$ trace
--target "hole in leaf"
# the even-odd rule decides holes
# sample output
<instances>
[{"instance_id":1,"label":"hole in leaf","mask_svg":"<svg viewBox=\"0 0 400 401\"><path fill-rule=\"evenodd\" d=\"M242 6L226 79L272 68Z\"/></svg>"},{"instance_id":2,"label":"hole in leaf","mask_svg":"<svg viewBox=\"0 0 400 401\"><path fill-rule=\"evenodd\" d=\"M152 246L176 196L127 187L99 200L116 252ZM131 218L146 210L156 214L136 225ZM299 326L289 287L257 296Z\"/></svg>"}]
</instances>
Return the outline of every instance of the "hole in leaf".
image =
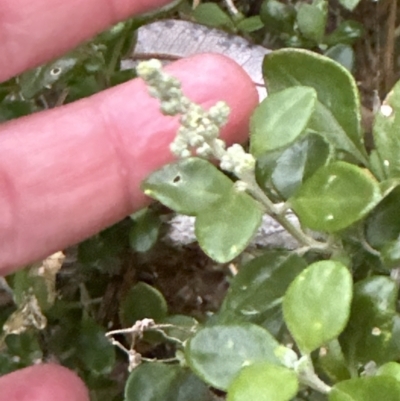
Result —
<instances>
[{"instance_id":1,"label":"hole in leaf","mask_svg":"<svg viewBox=\"0 0 400 401\"><path fill-rule=\"evenodd\" d=\"M180 175L176 175L173 180L173 184L174 182L175 184L180 182L181 181L181 177Z\"/></svg>"},{"instance_id":2,"label":"hole in leaf","mask_svg":"<svg viewBox=\"0 0 400 401\"><path fill-rule=\"evenodd\" d=\"M59 75L62 71L63 70L59 67L54 67L56 68L51 69L50 74L54 76L55 76Z\"/></svg>"}]
</instances>

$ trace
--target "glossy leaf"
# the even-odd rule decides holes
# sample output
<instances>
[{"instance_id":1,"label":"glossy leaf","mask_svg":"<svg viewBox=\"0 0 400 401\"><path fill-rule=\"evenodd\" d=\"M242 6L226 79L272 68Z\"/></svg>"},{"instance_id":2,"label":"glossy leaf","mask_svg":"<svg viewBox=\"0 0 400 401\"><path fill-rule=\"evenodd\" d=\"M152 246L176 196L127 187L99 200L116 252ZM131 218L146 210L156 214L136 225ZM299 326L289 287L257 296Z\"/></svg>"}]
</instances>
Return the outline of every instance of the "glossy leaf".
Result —
<instances>
[{"instance_id":1,"label":"glossy leaf","mask_svg":"<svg viewBox=\"0 0 400 401\"><path fill-rule=\"evenodd\" d=\"M377 372L377 376L389 376L395 378L399 383L400 381L400 364L396 362L387 362L378 368Z\"/></svg>"},{"instance_id":2,"label":"glossy leaf","mask_svg":"<svg viewBox=\"0 0 400 401\"><path fill-rule=\"evenodd\" d=\"M93 320L87 317L84 317L81 323L79 335L77 342L77 346L76 350L78 359L84 364L86 369L97 375L104 374L109 374L113 368L115 363L115 348L108 340L105 335L105 330Z\"/></svg>"},{"instance_id":3,"label":"glossy leaf","mask_svg":"<svg viewBox=\"0 0 400 401\"><path fill-rule=\"evenodd\" d=\"M162 294L155 288L143 282L139 282L133 287L129 291L125 296L121 304L120 311L120 318L124 327L130 327L138 320L146 318L154 319L156 321L160 321L166 317L167 313L167 304Z\"/></svg>"},{"instance_id":4,"label":"glossy leaf","mask_svg":"<svg viewBox=\"0 0 400 401\"><path fill-rule=\"evenodd\" d=\"M338 383L332 389L329 395L329 401L375 401L379 400L392 401L398 401L400 398L400 383L391 377L381 376L379 377L365 377L352 379Z\"/></svg>"},{"instance_id":5,"label":"glossy leaf","mask_svg":"<svg viewBox=\"0 0 400 401\"><path fill-rule=\"evenodd\" d=\"M222 390L226 390L232 382L234 378L244 366L250 365L256 362L267 361L276 364L281 364L274 353L279 345L275 339L265 330L258 326L248 323L246 324L238 324L218 325L204 328L198 331L195 335L188 343L186 349L186 359L189 365L196 374L206 382L214 387Z\"/></svg>"},{"instance_id":6,"label":"glossy leaf","mask_svg":"<svg viewBox=\"0 0 400 401\"><path fill-rule=\"evenodd\" d=\"M13 119L17 118L33 113L35 110L34 104L30 101L24 100L15 100L17 99L11 100L7 99L0 102L0 122L4 122Z\"/></svg>"},{"instance_id":7,"label":"glossy leaf","mask_svg":"<svg viewBox=\"0 0 400 401\"><path fill-rule=\"evenodd\" d=\"M193 332L198 325L199 324L196 319L190 316L186 315L171 315L162 320L161 324L168 324L173 326L162 330L170 337L175 338L183 342L189 339L193 334Z\"/></svg>"},{"instance_id":8,"label":"glossy leaf","mask_svg":"<svg viewBox=\"0 0 400 401\"><path fill-rule=\"evenodd\" d=\"M197 22L211 27L218 28L233 29L234 27L233 21L231 19L228 14L223 11L217 4L213 3L204 3L197 6L192 13L192 15Z\"/></svg>"},{"instance_id":9,"label":"glossy leaf","mask_svg":"<svg viewBox=\"0 0 400 401\"><path fill-rule=\"evenodd\" d=\"M293 281L286 292L283 302L283 309L285 321L291 333L302 353L308 354L338 336L343 330L348 320L352 295L352 277L347 268L339 262L327 261L320 261L312 264Z\"/></svg>"},{"instance_id":10,"label":"glossy leaf","mask_svg":"<svg viewBox=\"0 0 400 401\"><path fill-rule=\"evenodd\" d=\"M396 241L400 234L400 215L399 211L400 199L400 187L397 187L382 200L367 218L366 223L366 236L368 241L372 247L380 249L388 243L394 241Z\"/></svg>"},{"instance_id":11,"label":"glossy leaf","mask_svg":"<svg viewBox=\"0 0 400 401\"><path fill-rule=\"evenodd\" d=\"M359 4L361 0L339 0L339 3L346 8L351 11Z\"/></svg>"},{"instance_id":12,"label":"glossy leaf","mask_svg":"<svg viewBox=\"0 0 400 401\"><path fill-rule=\"evenodd\" d=\"M339 44L345 44L352 45L356 40L361 38L364 32L364 28L362 24L358 22L350 20L346 20L341 22L337 28L330 34L324 38L324 43L330 46L333 46Z\"/></svg>"},{"instance_id":13,"label":"glossy leaf","mask_svg":"<svg viewBox=\"0 0 400 401\"><path fill-rule=\"evenodd\" d=\"M293 27L295 20L296 16L296 12L293 6L285 4L277 0L264 0L261 6L260 13L261 19L267 28L276 31L280 33L283 32L289 33L293 32Z\"/></svg>"},{"instance_id":14,"label":"glossy leaf","mask_svg":"<svg viewBox=\"0 0 400 401\"><path fill-rule=\"evenodd\" d=\"M213 259L220 263L225 263L231 260L240 254L246 247L256 232L261 223L263 213L261 207L251 196L244 192L239 191L232 185L229 193L218 201L214 203L208 208L201 211L197 216L195 223L195 233L202 250Z\"/></svg>"},{"instance_id":15,"label":"glossy leaf","mask_svg":"<svg viewBox=\"0 0 400 401\"><path fill-rule=\"evenodd\" d=\"M301 3L298 10L297 15L297 21L298 27L300 31L304 37L317 43L321 42L324 34L325 30L327 15L326 5L323 7L319 7L314 4Z\"/></svg>"},{"instance_id":16,"label":"glossy leaf","mask_svg":"<svg viewBox=\"0 0 400 401\"><path fill-rule=\"evenodd\" d=\"M325 55L343 66L345 68L350 71L354 69L355 56L353 48L350 45L338 44L325 51Z\"/></svg>"},{"instance_id":17,"label":"glossy leaf","mask_svg":"<svg viewBox=\"0 0 400 401\"><path fill-rule=\"evenodd\" d=\"M350 379L350 373L348 369L347 362L341 348L339 341L336 338L324 346L319 353L318 360L318 365L329 378L335 383L341 381Z\"/></svg>"},{"instance_id":18,"label":"glossy leaf","mask_svg":"<svg viewBox=\"0 0 400 401\"><path fill-rule=\"evenodd\" d=\"M307 86L312 87L316 90L318 97L316 108L308 126L311 129L322 134L339 149L347 151L363 163L367 163L367 157L363 142L363 137L360 126L360 104L357 86L351 74L339 64L328 58L306 50L296 49L283 49L271 53L264 59L263 72L269 95L294 86Z\"/></svg>"},{"instance_id":19,"label":"glossy leaf","mask_svg":"<svg viewBox=\"0 0 400 401\"><path fill-rule=\"evenodd\" d=\"M134 224L129 233L129 237L130 243L131 248L138 252L146 252L151 249L157 240L161 223L159 216L150 209L147 208L140 211L140 214L137 213L133 216Z\"/></svg>"},{"instance_id":20,"label":"glossy leaf","mask_svg":"<svg viewBox=\"0 0 400 401\"><path fill-rule=\"evenodd\" d=\"M282 302L285 291L294 278L306 267L306 262L300 257L293 253L282 251L267 251L265 254L252 260L241 267L238 273L230 283L230 287L224 300L219 313L219 319L231 319L237 321L247 321L261 325L270 319L275 317L277 310L280 316Z\"/></svg>"},{"instance_id":21,"label":"glossy leaf","mask_svg":"<svg viewBox=\"0 0 400 401\"><path fill-rule=\"evenodd\" d=\"M83 48L71 52L61 58L46 65L36 68L24 73L18 78L18 82L21 88L21 93L25 99L30 99L45 89L50 87L60 80L65 78L66 75L75 68L83 63L89 56Z\"/></svg>"},{"instance_id":22,"label":"glossy leaf","mask_svg":"<svg viewBox=\"0 0 400 401\"><path fill-rule=\"evenodd\" d=\"M303 182L313 175L317 169L328 163L331 157L331 147L320 135L314 134L310 134L302 138L283 150L271 152L267 153L257 160L256 178L259 184L264 190L273 187L285 200L293 195Z\"/></svg>"},{"instance_id":23,"label":"glossy leaf","mask_svg":"<svg viewBox=\"0 0 400 401\"><path fill-rule=\"evenodd\" d=\"M381 260L385 267L389 269L396 268L400 265L400 242L399 237L397 240L393 241L387 242L380 251L380 256Z\"/></svg>"},{"instance_id":24,"label":"glossy leaf","mask_svg":"<svg viewBox=\"0 0 400 401\"><path fill-rule=\"evenodd\" d=\"M400 133L399 129L400 125L400 82L398 82L389 94L375 116L373 131L374 140L381 164L381 166L386 178L396 178L400 177L400 162L398 157L400 150Z\"/></svg>"},{"instance_id":25,"label":"glossy leaf","mask_svg":"<svg viewBox=\"0 0 400 401\"><path fill-rule=\"evenodd\" d=\"M258 157L269 151L289 145L302 133L307 126L310 118L314 111L317 97L316 92L313 88L296 86L270 95L258 106L251 117L250 128L251 135L250 144L251 153L256 157Z\"/></svg>"},{"instance_id":26,"label":"glossy leaf","mask_svg":"<svg viewBox=\"0 0 400 401\"><path fill-rule=\"evenodd\" d=\"M298 393L298 382L296 374L293 370L283 367L264 362L265 363L256 363L252 365L244 367L228 388L227 401L247 401L251 400L264 401L289 401Z\"/></svg>"},{"instance_id":27,"label":"glossy leaf","mask_svg":"<svg viewBox=\"0 0 400 401\"><path fill-rule=\"evenodd\" d=\"M244 19L237 24L236 27L237 29L246 33L250 33L258 30L263 28L264 24L263 23L258 15L254 16L252 16Z\"/></svg>"},{"instance_id":28,"label":"glossy leaf","mask_svg":"<svg viewBox=\"0 0 400 401\"><path fill-rule=\"evenodd\" d=\"M187 370L177 365L170 365L154 362L156 363L144 363L132 371L126 383L124 401L189 401L212 401L212 396L207 386Z\"/></svg>"},{"instance_id":29,"label":"glossy leaf","mask_svg":"<svg viewBox=\"0 0 400 401\"><path fill-rule=\"evenodd\" d=\"M179 213L190 215L196 215L202 210L206 209L226 195L232 188L233 182L208 161L198 158L187 158L167 165L150 175L142 184L145 194L159 201L170 208Z\"/></svg>"},{"instance_id":30,"label":"glossy leaf","mask_svg":"<svg viewBox=\"0 0 400 401\"><path fill-rule=\"evenodd\" d=\"M345 228L364 217L378 204L382 197L380 188L378 183L370 173L354 165L343 162L336 162L321 168L308 180L303 184L299 190L290 200L291 206L298 216L302 224L312 229L321 231L334 232Z\"/></svg>"},{"instance_id":31,"label":"glossy leaf","mask_svg":"<svg viewBox=\"0 0 400 401\"><path fill-rule=\"evenodd\" d=\"M343 350L347 358L353 365L364 364L372 360L378 364L384 363L391 360L396 359L400 356L400 350L395 333L397 329L396 320L396 301L398 294L398 289L396 283L388 277L382 276L373 276L358 282L354 287L354 295L351 310L351 315L348 326L340 338L340 342Z\"/></svg>"}]
</instances>

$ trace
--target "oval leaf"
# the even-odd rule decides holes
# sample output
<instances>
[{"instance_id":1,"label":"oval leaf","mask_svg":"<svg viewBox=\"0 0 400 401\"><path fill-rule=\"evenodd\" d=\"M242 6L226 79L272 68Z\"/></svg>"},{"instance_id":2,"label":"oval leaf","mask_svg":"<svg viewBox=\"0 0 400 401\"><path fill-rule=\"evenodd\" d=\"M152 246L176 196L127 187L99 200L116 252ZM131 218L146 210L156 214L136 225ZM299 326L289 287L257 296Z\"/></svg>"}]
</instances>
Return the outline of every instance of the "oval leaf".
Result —
<instances>
[{"instance_id":1,"label":"oval leaf","mask_svg":"<svg viewBox=\"0 0 400 401\"><path fill-rule=\"evenodd\" d=\"M298 86L281 91L270 95L257 107L252 116L250 124L251 140L251 152L255 157L259 157L266 152L289 145L304 131L315 108L317 97L316 91L312 88Z\"/></svg>"},{"instance_id":2,"label":"oval leaf","mask_svg":"<svg viewBox=\"0 0 400 401\"><path fill-rule=\"evenodd\" d=\"M365 230L367 239L371 246L375 248L380 249L390 242L397 240L400 234L400 215L399 211L400 197L400 187L397 187L382 200L372 212L370 216L366 219L366 230Z\"/></svg>"},{"instance_id":3,"label":"oval leaf","mask_svg":"<svg viewBox=\"0 0 400 401\"><path fill-rule=\"evenodd\" d=\"M192 15L196 21L200 23L211 27L216 28L234 29L234 25L232 20L227 13L222 10L217 4L213 3L205 3L203 4L199 4L192 13Z\"/></svg>"},{"instance_id":4,"label":"oval leaf","mask_svg":"<svg viewBox=\"0 0 400 401\"><path fill-rule=\"evenodd\" d=\"M206 327L198 331L195 335L188 343L186 349L186 358L189 365L193 370L200 377L206 382L214 387L225 391L239 371L244 367L260 361L266 361L276 364L281 364L274 353L279 345L275 339L265 330L258 326L248 323L239 325L218 325L211 327Z\"/></svg>"},{"instance_id":5,"label":"oval leaf","mask_svg":"<svg viewBox=\"0 0 400 401\"><path fill-rule=\"evenodd\" d=\"M336 162L320 168L310 179L306 181L295 195L290 201L293 209L298 216L302 224L312 229L321 231L334 232L345 228L364 217L371 210L378 204L382 197L380 188L378 182L366 171L354 165L343 162Z\"/></svg>"},{"instance_id":6,"label":"oval leaf","mask_svg":"<svg viewBox=\"0 0 400 401\"><path fill-rule=\"evenodd\" d=\"M93 320L89 318L83 318L81 323L79 336L74 340L78 342L76 350L78 358L84 365L87 370L95 374L100 375L109 374L115 365L115 348L108 340L105 335L105 330Z\"/></svg>"},{"instance_id":7,"label":"oval leaf","mask_svg":"<svg viewBox=\"0 0 400 401\"><path fill-rule=\"evenodd\" d=\"M295 278L306 266L306 262L302 258L295 254L284 251L269 251L263 255L252 260L248 263L240 267L238 274L231 281L229 289L221 307L219 314L219 319L233 319L243 321L247 321L262 325L271 319L276 320L277 311L281 319L281 307L284 294L289 285Z\"/></svg>"},{"instance_id":8,"label":"oval leaf","mask_svg":"<svg viewBox=\"0 0 400 401\"><path fill-rule=\"evenodd\" d=\"M398 156L400 151L400 132L399 128L400 124L400 80L388 95L380 109L375 115L373 130L374 143L375 143L381 165L385 178L400 178L400 160Z\"/></svg>"},{"instance_id":9,"label":"oval leaf","mask_svg":"<svg viewBox=\"0 0 400 401\"><path fill-rule=\"evenodd\" d=\"M231 190L233 184L231 180L227 177L208 161L198 158L185 158L178 161L167 165L152 174L143 182L142 187L146 195L156 199L168 207L179 213L190 215L196 215L202 210L210 206Z\"/></svg>"},{"instance_id":10,"label":"oval leaf","mask_svg":"<svg viewBox=\"0 0 400 401\"><path fill-rule=\"evenodd\" d=\"M207 209L202 210L197 216L195 224L195 233L202 250L213 259L220 263L225 263L231 260L240 254L249 243L256 232L261 223L263 213L258 203L250 196L244 192L237 191L233 185L231 191L219 201L214 203Z\"/></svg>"},{"instance_id":11,"label":"oval leaf","mask_svg":"<svg viewBox=\"0 0 400 401\"><path fill-rule=\"evenodd\" d=\"M376 374L379 376L390 376L394 378L399 382L400 382L400 364L396 362L389 362L379 367Z\"/></svg>"},{"instance_id":12,"label":"oval leaf","mask_svg":"<svg viewBox=\"0 0 400 401\"><path fill-rule=\"evenodd\" d=\"M400 356L400 349L398 345L398 327L396 327L396 302L398 294L398 289L396 283L388 277L382 276L373 276L356 283L354 287L354 295L351 310L351 317L349 323L341 337L340 340L345 355L355 363L365 364L373 359L378 365L397 358Z\"/></svg>"},{"instance_id":13,"label":"oval leaf","mask_svg":"<svg viewBox=\"0 0 400 401\"><path fill-rule=\"evenodd\" d=\"M338 336L344 328L348 320L352 295L352 277L347 268L339 262L327 261L321 261L311 265L298 276L289 287L284 297L283 306L284 318L290 331L302 353L308 354Z\"/></svg>"},{"instance_id":14,"label":"oval leaf","mask_svg":"<svg viewBox=\"0 0 400 401\"><path fill-rule=\"evenodd\" d=\"M158 363L145 363L134 369L128 378L125 389L125 401L185 401L189 400L194 401L209 401L211 397L208 387L192 374L188 371L177 365L169 365Z\"/></svg>"},{"instance_id":15,"label":"oval leaf","mask_svg":"<svg viewBox=\"0 0 400 401\"><path fill-rule=\"evenodd\" d=\"M289 401L298 393L298 382L296 374L293 370L284 367L265 363L258 363L245 367L241 370L228 389L227 401L247 401L251 400L264 401Z\"/></svg>"},{"instance_id":16,"label":"oval leaf","mask_svg":"<svg viewBox=\"0 0 400 401\"><path fill-rule=\"evenodd\" d=\"M256 174L258 183L265 190L272 186L280 193L283 199L287 199L294 194L304 181L314 174L316 170L324 165L326 165L332 156L331 147L320 135L314 134L310 134L298 140L287 148L281 151L269 152L257 160L257 165Z\"/></svg>"},{"instance_id":17,"label":"oval leaf","mask_svg":"<svg viewBox=\"0 0 400 401\"><path fill-rule=\"evenodd\" d=\"M143 282L139 282L135 286L131 288L122 301L120 309L120 318L124 327L128 327L134 325L137 320L148 318L160 321L166 317L167 313L167 304L162 294L155 288Z\"/></svg>"},{"instance_id":18,"label":"oval leaf","mask_svg":"<svg viewBox=\"0 0 400 401\"><path fill-rule=\"evenodd\" d=\"M338 383L332 389L329 395L329 401L375 401L379 400L392 401L398 401L400 398L400 383L391 377L381 376L379 377L365 377L352 379Z\"/></svg>"},{"instance_id":19,"label":"oval leaf","mask_svg":"<svg viewBox=\"0 0 400 401\"><path fill-rule=\"evenodd\" d=\"M299 49L282 49L271 53L265 57L263 65L263 72L269 95L294 86L305 86L312 87L317 91L318 99L315 111L308 126L311 129L322 134L339 149L347 151L362 162L368 164L367 156L363 142L363 137L360 126L360 104L357 86L351 74L343 67L329 58L310 51Z\"/></svg>"},{"instance_id":20,"label":"oval leaf","mask_svg":"<svg viewBox=\"0 0 400 401\"><path fill-rule=\"evenodd\" d=\"M299 7L297 15L297 21L298 27L304 37L317 43L321 42L323 35L324 35L327 17L327 12L326 7L317 7L319 6L303 3ZM321 2L320 4L325 4Z\"/></svg>"}]
</instances>

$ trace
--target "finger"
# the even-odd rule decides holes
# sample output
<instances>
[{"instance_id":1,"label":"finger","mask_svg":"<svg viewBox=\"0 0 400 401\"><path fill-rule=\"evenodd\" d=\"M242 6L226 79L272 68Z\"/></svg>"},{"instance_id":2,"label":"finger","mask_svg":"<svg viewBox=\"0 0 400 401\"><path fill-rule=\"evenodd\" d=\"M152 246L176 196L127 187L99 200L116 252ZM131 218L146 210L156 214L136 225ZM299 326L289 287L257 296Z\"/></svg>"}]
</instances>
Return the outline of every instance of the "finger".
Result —
<instances>
[{"instance_id":1,"label":"finger","mask_svg":"<svg viewBox=\"0 0 400 401\"><path fill-rule=\"evenodd\" d=\"M43 364L34 366L19 370L1 377L0 378L0 401L22 401L26 400L33 401L89 401L89 397L88 392L83 382L79 379L77 375L62 366L50 364Z\"/></svg>"},{"instance_id":2,"label":"finger","mask_svg":"<svg viewBox=\"0 0 400 401\"><path fill-rule=\"evenodd\" d=\"M128 17L169 3L172 0L57 0L2 0L0 6L0 30L1 46L0 69L0 82L24 71L29 68L34 67L60 55L113 24Z\"/></svg>"},{"instance_id":3,"label":"finger","mask_svg":"<svg viewBox=\"0 0 400 401\"><path fill-rule=\"evenodd\" d=\"M62 107L10 122L0 127L0 272L7 273L14 267L36 260L92 235L101 229L118 221L147 202L139 187L142 180L152 171L173 160L168 148L175 135L178 125L177 118L167 117L160 114L158 101L149 97L142 81L134 80L87 99ZM232 109L228 124L224 127L222 136L230 142L241 142L248 136L249 115L259 100L256 90L248 75L233 61L218 55L201 55L174 63L167 69L183 82L183 90L190 98L208 108L219 100L226 100Z\"/></svg>"}]
</instances>

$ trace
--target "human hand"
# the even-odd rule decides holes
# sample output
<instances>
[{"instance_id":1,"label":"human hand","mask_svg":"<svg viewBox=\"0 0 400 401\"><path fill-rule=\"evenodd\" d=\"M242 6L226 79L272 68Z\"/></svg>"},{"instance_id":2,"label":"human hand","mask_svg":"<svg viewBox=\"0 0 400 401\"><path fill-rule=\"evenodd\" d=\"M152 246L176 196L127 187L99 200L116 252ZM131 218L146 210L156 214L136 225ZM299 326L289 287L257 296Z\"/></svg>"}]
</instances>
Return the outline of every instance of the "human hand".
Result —
<instances>
[{"instance_id":1,"label":"human hand","mask_svg":"<svg viewBox=\"0 0 400 401\"><path fill-rule=\"evenodd\" d=\"M0 127L0 274L7 274L19 267L86 238L148 203L148 199L140 192L139 183L154 170L173 159L167 147L174 137L178 125L177 120L160 114L157 101L149 97L143 83L137 79L78 102L6 123ZM0 62L0 82L59 55L114 23L135 14L166 4L169 0L116 0L112 1L84 0L61 1L57 0L3 0L0 6L0 31L2 51ZM247 135L249 114L258 102L257 92L247 75L232 61L218 55L202 55L175 62L167 70L181 80L185 94L199 104L208 107L220 100L226 100L233 112L221 135L229 143L243 141ZM67 369L54 365L39 365L0 377L0 401L51 401L88 401L87 391L81 381Z\"/></svg>"}]
</instances>

